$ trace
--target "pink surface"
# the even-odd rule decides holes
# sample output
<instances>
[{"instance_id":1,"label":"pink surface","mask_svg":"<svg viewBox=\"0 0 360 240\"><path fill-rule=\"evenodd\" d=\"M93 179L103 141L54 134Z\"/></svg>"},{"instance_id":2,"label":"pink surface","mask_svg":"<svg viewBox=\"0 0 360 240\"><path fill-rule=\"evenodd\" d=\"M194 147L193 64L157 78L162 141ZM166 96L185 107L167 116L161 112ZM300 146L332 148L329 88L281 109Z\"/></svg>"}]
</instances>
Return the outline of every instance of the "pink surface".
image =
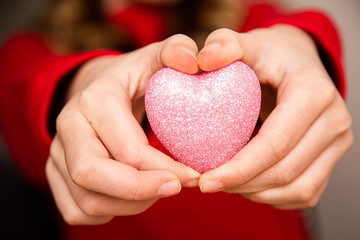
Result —
<instances>
[{"instance_id":1,"label":"pink surface","mask_svg":"<svg viewBox=\"0 0 360 240\"><path fill-rule=\"evenodd\" d=\"M170 68L164 68L155 73L150 80L145 95L145 104L147 116L151 127L160 141L176 159L202 173L215 168L227 162L242 148L247 144L256 124L260 110L261 98L261 91L259 81L252 69L241 61L237 61L219 70L192 75L186 74Z\"/></svg>"}]
</instances>

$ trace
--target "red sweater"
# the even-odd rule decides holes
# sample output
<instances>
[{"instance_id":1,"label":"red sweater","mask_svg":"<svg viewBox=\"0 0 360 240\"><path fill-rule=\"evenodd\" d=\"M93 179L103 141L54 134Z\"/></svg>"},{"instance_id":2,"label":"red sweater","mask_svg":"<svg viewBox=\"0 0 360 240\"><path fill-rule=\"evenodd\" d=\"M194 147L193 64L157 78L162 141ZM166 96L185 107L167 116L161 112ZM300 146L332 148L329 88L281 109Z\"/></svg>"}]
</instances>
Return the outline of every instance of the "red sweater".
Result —
<instances>
[{"instance_id":1,"label":"red sweater","mask_svg":"<svg viewBox=\"0 0 360 240\"><path fill-rule=\"evenodd\" d=\"M65 235L69 239L222 239L309 239L303 220L297 211L277 210L268 205L251 202L238 195L221 193L203 194L197 189L183 189L179 195L160 200L144 213L133 216L117 217L108 224L97 226L68 226L61 220ZM89 59L106 54L119 54L113 51L99 50L62 56L52 53L42 38L30 33L16 34L6 42L0 50L0 128L13 157L26 177L32 182L43 186L47 186L44 170L51 140L47 124L49 112L56 88L65 75ZM327 16L320 12L308 11L292 14L287 14L269 5L255 5L250 8L245 22L239 31L245 32L255 28L266 27L279 23L284 23L299 27L312 35L317 44L324 63L341 94L345 97L345 80L341 57L341 48L338 34ZM137 46L141 47L155 41L160 41L166 37L164 29L165 15L158 9L135 5L111 17L111 21L127 29ZM150 129L145 129L151 145L165 152L165 150Z\"/></svg>"}]
</instances>

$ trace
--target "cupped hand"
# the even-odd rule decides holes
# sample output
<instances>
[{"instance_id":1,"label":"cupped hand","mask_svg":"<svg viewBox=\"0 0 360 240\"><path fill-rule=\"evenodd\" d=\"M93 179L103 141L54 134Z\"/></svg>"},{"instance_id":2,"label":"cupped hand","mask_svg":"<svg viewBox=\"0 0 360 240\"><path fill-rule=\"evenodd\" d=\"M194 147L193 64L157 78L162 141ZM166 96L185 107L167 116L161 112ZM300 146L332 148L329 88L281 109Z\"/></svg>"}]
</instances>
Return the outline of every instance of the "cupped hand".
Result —
<instances>
[{"instance_id":1,"label":"cupped hand","mask_svg":"<svg viewBox=\"0 0 360 240\"><path fill-rule=\"evenodd\" d=\"M218 30L209 35L204 47L197 56L200 68L207 71L219 68L239 59L252 67L258 76L262 86L263 96L260 118L263 122L258 134L237 154L227 163L202 175L199 184L203 192L212 192L221 191L238 193L253 201L270 204L276 208L289 209L309 208L315 206L325 188L334 167L353 142L353 136L351 128L351 118L343 101L321 62L313 39L300 29L286 25L276 25L268 29L260 29L244 33L238 33L225 29Z\"/></svg>"},{"instance_id":2,"label":"cupped hand","mask_svg":"<svg viewBox=\"0 0 360 240\"><path fill-rule=\"evenodd\" d=\"M188 73L195 73L199 70L196 59L197 47L192 40L182 35L176 35L162 42L152 44L136 51L118 56L107 56L95 58L82 66L71 83L66 98L66 104L59 115L56 124L57 132L51 145L50 152L46 167L46 174L57 205L66 222L70 224L100 224L110 221L114 216L136 214L149 208L157 199L174 195L180 192L181 186L196 186L200 174L194 170L174 160L150 146L140 124L144 116L144 103L143 99L147 82L153 73L166 65Z\"/></svg>"}]
</instances>

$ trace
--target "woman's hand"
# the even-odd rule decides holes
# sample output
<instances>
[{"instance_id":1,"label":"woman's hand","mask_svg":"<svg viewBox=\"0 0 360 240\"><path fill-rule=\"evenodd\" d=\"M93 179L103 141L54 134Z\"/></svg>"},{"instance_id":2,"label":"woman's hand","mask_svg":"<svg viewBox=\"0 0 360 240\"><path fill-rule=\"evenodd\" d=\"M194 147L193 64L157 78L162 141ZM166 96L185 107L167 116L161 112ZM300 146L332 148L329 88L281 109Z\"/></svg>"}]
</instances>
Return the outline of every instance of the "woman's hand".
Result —
<instances>
[{"instance_id":1,"label":"woman's hand","mask_svg":"<svg viewBox=\"0 0 360 240\"><path fill-rule=\"evenodd\" d=\"M311 37L301 30L291 26L283 25L277 25L271 28L254 30L248 33L241 34L225 29L221 29L212 33L208 38L203 49L199 52L198 59L200 68L207 71L219 68L239 59L252 67L258 76L263 90L263 99L260 117L264 122L259 132L232 160L216 169L202 175L199 184L203 192L210 192L221 191L239 193L253 201L270 204L276 208L287 209L307 208L315 206L327 183L334 167L353 142L353 136L351 128L351 118L342 99L323 66L318 55L316 46Z\"/></svg>"},{"instance_id":2,"label":"woman's hand","mask_svg":"<svg viewBox=\"0 0 360 240\"><path fill-rule=\"evenodd\" d=\"M158 198L171 196L177 194L182 186L196 186L200 174L186 166L174 160L150 146L140 124L144 116L144 103L143 99L148 80L154 72L165 66L170 66L184 72L195 74L198 70L196 59L197 47L191 39L181 35L177 35L162 42L153 44L134 52L115 57L111 56L101 57L91 60L82 67L74 78L67 95L67 103L56 120L57 133L52 143L46 167L46 174L57 205L65 220L70 224L99 224L107 222L117 215L129 215L139 213L150 207Z\"/></svg>"}]
</instances>

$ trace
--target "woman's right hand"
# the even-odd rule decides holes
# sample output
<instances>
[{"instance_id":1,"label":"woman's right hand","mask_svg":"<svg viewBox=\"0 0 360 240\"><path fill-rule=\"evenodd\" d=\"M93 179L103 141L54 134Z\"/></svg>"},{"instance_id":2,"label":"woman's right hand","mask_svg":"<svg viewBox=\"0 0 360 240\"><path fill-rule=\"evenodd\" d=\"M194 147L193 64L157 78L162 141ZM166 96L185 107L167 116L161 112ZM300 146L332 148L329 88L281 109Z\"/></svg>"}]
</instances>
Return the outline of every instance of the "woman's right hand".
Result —
<instances>
[{"instance_id":1,"label":"woman's right hand","mask_svg":"<svg viewBox=\"0 0 360 240\"><path fill-rule=\"evenodd\" d=\"M137 214L149 208L157 199L174 195L180 192L182 186L196 186L200 174L194 170L176 161L150 146L140 124L144 116L144 103L143 98L149 78L158 70L165 66L169 66L188 73L195 73L199 70L196 59L197 49L196 44L190 39L182 35L176 35L164 41L153 44L133 52L119 56L108 56L95 58L83 65L76 75L69 88L66 100L66 104L57 118L56 127L57 131L50 148L50 155L47 161L46 174L57 205L66 222L70 224L101 224L109 221L115 216Z\"/></svg>"}]
</instances>

